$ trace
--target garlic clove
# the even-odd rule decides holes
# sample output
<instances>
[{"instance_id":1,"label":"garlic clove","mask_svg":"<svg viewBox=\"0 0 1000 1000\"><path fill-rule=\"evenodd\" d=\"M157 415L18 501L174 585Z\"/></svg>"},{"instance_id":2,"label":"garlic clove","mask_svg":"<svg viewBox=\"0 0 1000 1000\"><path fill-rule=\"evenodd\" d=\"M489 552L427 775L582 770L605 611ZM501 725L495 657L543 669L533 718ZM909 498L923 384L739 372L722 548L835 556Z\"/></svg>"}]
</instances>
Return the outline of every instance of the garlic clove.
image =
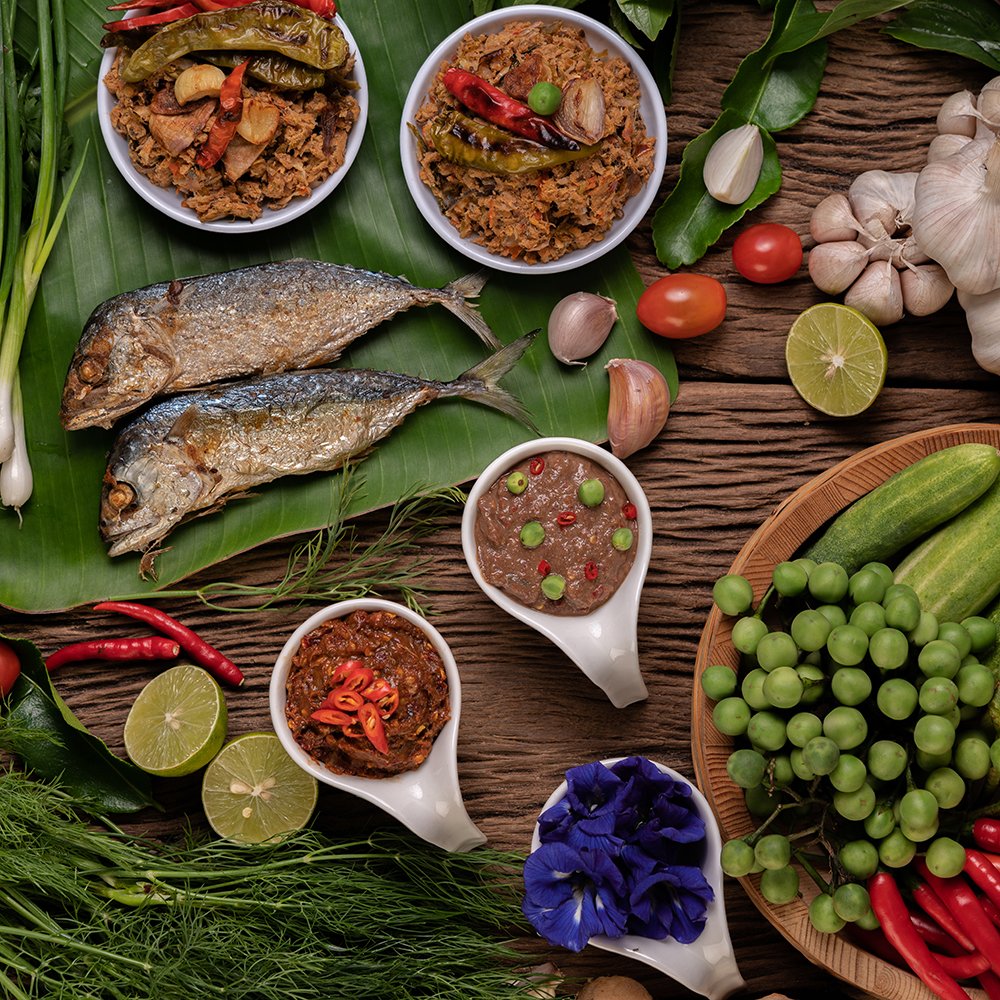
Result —
<instances>
[{"instance_id":1,"label":"garlic clove","mask_svg":"<svg viewBox=\"0 0 1000 1000\"><path fill-rule=\"evenodd\" d=\"M808 257L808 268L811 279L820 290L830 294L838 294L848 288L861 273L869 262L868 251L857 241L835 241L820 244L810 251Z\"/></svg>"},{"instance_id":2,"label":"garlic clove","mask_svg":"<svg viewBox=\"0 0 1000 1000\"><path fill-rule=\"evenodd\" d=\"M877 261L868 265L847 292L844 299L844 304L853 307L865 315L880 328L902 320L904 311L900 275L888 261Z\"/></svg>"},{"instance_id":3,"label":"garlic clove","mask_svg":"<svg viewBox=\"0 0 1000 1000\"><path fill-rule=\"evenodd\" d=\"M608 436L614 455L623 459L651 443L665 425L669 413L670 395L665 377L656 367L644 361L635 359L611 359L604 368L609 372L610 390L608 417Z\"/></svg>"},{"instance_id":4,"label":"garlic clove","mask_svg":"<svg viewBox=\"0 0 1000 1000\"><path fill-rule=\"evenodd\" d=\"M1000 78L993 78L984 85L976 102L977 118L977 134L981 127L985 126L994 130L1000 125Z\"/></svg>"},{"instance_id":5,"label":"garlic clove","mask_svg":"<svg viewBox=\"0 0 1000 1000\"><path fill-rule=\"evenodd\" d=\"M930 262L930 257L921 249L913 236L909 236L902 240L897 240L895 251L890 259L894 266L901 269Z\"/></svg>"},{"instance_id":6,"label":"garlic clove","mask_svg":"<svg viewBox=\"0 0 1000 1000\"><path fill-rule=\"evenodd\" d=\"M614 300L598 294L586 292L576 292L560 300L552 310L548 323L548 342L553 355L561 362L583 364L581 360L593 354L604 344L617 318L616 304Z\"/></svg>"},{"instance_id":7,"label":"garlic clove","mask_svg":"<svg viewBox=\"0 0 1000 1000\"><path fill-rule=\"evenodd\" d=\"M858 175L849 187L848 198L856 218L868 229L872 220L877 220L888 236L893 236L900 228L910 224L914 206L914 192L918 172L890 172L879 170L870 170ZM870 231L872 236L879 236L881 231Z\"/></svg>"},{"instance_id":8,"label":"garlic clove","mask_svg":"<svg viewBox=\"0 0 1000 1000\"><path fill-rule=\"evenodd\" d=\"M927 163L937 162L946 158L965 146L968 142L972 141L968 136L951 134L942 134L935 137L928 146L927 155Z\"/></svg>"},{"instance_id":9,"label":"garlic clove","mask_svg":"<svg viewBox=\"0 0 1000 1000\"><path fill-rule=\"evenodd\" d=\"M1000 375L1000 288L984 294L976 295L959 290L958 299L966 313L966 318L972 338L972 351L977 362L984 370Z\"/></svg>"},{"instance_id":10,"label":"garlic clove","mask_svg":"<svg viewBox=\"0 0 1000 1000\"><path fill-rule=\"evenodd\" d=\"M703 166L703 181L711 197L726 204L740 205L749 198L756 186L760 176L763 160L763 144L759 127L750 123L725 133L716 140L709 151Z\"/></svg>"},{"instance_id":11,"label":"garlic clove","mask_svg":"<svg viewBox=\"0 0 1000 1000\"><path fill-rule=\"evenodd\" d=\"M810 232L817 243L855 240L863 227L854 216L846 194L834 193L823 199L813 210L810 220Z\"/></svg>"},{"instance_id":12,"label":"garlic clove","mask_svg":"<svg viewBox=\"0 0 1000 1000\"><path fill-rule=\"evenodd\" d=\"M950 299L955 290L943 268L936 264L931 263L920 266L904 269L899 273L904 309L913 316L926 316L940 310Z\"/></svg>"},{"instance_id":13,"label":"garlic clove","mask_svg":"<svg viewBox=\"0 0 1000 1000\"><path fill-rule=\"evenodd\" d=\"M977 121L976 109L976 103L971 92L964 90L949 96L942 104L938 112L936 122L939 134L953 134L971 137L975 134Z\"/></svg>"},{"instance_id":14,"label":"garlic clove","mask_svg":"<svg viewBox=\"0 0 1000 1000\"><path fill-rule=\"evenodd\" d=\"M598 142L605 135L605 122L606 106L603 91L597 80L592 77L572 79L563 90L560 105L552 120L561 132L573 139L588 145Z\"/></svg>"}]
</instances>

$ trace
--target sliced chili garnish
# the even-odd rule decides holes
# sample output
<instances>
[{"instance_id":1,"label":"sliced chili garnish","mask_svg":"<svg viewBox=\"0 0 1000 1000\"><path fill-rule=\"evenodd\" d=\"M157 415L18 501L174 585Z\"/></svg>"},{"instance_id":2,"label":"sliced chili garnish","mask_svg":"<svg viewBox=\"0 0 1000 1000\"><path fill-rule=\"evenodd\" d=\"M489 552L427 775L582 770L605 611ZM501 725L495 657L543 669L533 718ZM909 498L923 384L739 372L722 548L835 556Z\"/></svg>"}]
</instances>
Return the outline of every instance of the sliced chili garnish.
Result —
<instances>
[{"instance_id":1,"label":"sliced chili garnish","mask_svg":"<svg viewBox=\"0 0 1000 1000\"><path fill-rule=\"evenodd\" d=\"M357 725L358 719L350 719L352 724L343 726L342 733L346 738L355 739L363 738L365 734L362 728Z\"/></svg>"},{"instance_id":2,"label":"sliced chili garnish","mask_svg":"<svg viewBox=\"0 0 1000 1000\"><path fill-rule=\"evenodd\" d=\"M626 519L633 520L637 518L637 509L635 504L629 501L622 505L622 514Z\"/></svg>"},{"instance_id":3,"label":"sliced chili garnish","mask_svg":"<svg viewBox=\"0 0 1000 1000\"><path fill-rule=\"evenodd\" d=\"M366 667L362 666L357 666L345 671L338 679L335 673L335 681L339 679L339 687L359 692L373 683L374 677L373 671Z\"/></svg>"},{"instance_id":4,"label":"sliced chili garnish","mask_svg":"<svg viewBox=\"0 0 1000 1000\"><path fill-rule=\"evenodd\" d=\"M360 692L367 701L377 702L395 690L393 686L383 678L378 678Z\"/></svg>"},{"instance_id":5,"label":"sliced chili garnish","mask_svg":"<svg viewBox=\"0 0 1000 1000\"><path fill-rule=\"evenodd\" d=\"M599 571L598 565L595 562L591 561L586 563L584 568L584 572L586 579L592 581L597 579Z\"/></svg>"},{"instance_id":6,"label":"sliced chili garnish","mask_svg":"<svg viewBox=\"0 0 1000 1000\"><path fill-rule=\"evenodd\" d=\"M538 564L537 569L539 573L543 575L547 575L550 571L551 567L548 561L542 558Z\"/></svg>"},{"instance_id":7,"label":"sliced chili garnish","mask_svg":"<svg viewBox=\"0 0 1000 1000\"><path fill-rule=\"evenodd\" d=\"M388 744L382 720L376 706L370 703L365 703L358 709L358 717L365 735L373 746L382 753L388 753Z\"/></svg>"},{"instance_id":8,"label":"sliced chili garnish","mask_svg":"<svg viewBox=\"0 0 1000 1000\"><path fill-rule=\"evenodd\" d=\"M320 708L313 712L309 717L313 720L330 725L349 726L354 723L354 719L343 711L339 711L331 708Z\"/></svg>"},{"instance_id":9,"label":"sliced chili garnish","mask_svg":"<svg viewBox=\"0 0 1000 1000\"><path fill-rule=\"evenodd\" d=\"M532 475L539 475L545 469L545 462L544 458L538 457L530 459L529 466L529 473Z\"/></svg>"},{"instance_id":10,"label":"sliced chili garnish","mask_svg":"<svg viewBox=\"0 0 1000 1000\"><path fill-rule=\"evenodd\" d=\"M566 527L575 523L577 519L577 515L571 511L563 511L558 514L556 518L556 523L561 527Z\"/></svg>"},{"instance_id":11,"label":"sliced chili garnish","mask_svg":"<svg viewBox=\"0 0 1000 1000\"><path fill-rule=\"evenodd\" d=\"M364 702L364 698L360 692L346 687L340 687L331 691L323 704L345 712L356 712Z\"/></svg>"},{"instance_id":12,"label":"sliced chili garnish","mask_svg":"<svg viewBox=\"0 0 1000 1000\"><path fill-rule=\"evenodd\" d=\"M382 719L387 719L397 710L399 703L399 695L398 690L393 689L390 693L379 699L377 703L379 710Z\"/></svg>"},{"instance_id":13,"label":"sliced chili garnish","mask_svg":"<svg viewBox=\"0 0 1000 1000\"><path fill-rule=\"evenodd\" d=\"M332 685L336 686L340 684L347 673L356 668L365 666L361 659L346 659L339 664L334 670L331 680Z\"/></svg>"}]
</instances>

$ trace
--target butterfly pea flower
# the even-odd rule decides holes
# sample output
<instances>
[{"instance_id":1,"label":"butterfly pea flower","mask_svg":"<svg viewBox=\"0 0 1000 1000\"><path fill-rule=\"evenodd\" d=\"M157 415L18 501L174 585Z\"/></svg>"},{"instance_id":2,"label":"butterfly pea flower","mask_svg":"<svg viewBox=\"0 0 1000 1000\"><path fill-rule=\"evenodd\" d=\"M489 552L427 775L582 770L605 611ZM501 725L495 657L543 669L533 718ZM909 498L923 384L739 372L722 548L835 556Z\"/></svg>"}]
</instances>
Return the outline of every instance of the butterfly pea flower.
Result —
<instances>
[{"instance_id":1,"label":"butterfly pea flower","mask_svg":"<svg viewBox=\"0 0 1000 1000\"><path fill-rule=\"evenodd\" d=\"M662 939L671 936L682 943L690 943L697 939L705 925L708 904L714 897L714 893L700 869L692 866L671 865L664 867L634 884L629 895L629 910L628 929L631 933L655 939Z\"/></svg>"}]
</instances>

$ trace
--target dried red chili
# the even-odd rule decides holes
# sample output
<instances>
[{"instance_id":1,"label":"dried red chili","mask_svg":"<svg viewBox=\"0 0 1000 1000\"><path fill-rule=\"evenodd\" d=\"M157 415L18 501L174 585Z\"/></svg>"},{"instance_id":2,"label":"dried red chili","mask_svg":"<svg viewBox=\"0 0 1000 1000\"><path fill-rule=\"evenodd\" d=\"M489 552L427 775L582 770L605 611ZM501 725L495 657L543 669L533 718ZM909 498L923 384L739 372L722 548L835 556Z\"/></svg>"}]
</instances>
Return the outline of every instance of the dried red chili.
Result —
<instances>
[{"instance_id":1,"label":"dried red chili","mask_svg":"<svg viewBox=\"0 0 1000 1000\"><path fill-rule=\"evenodd\" d=\"M161 25L192 16L199 13L199 7L192 3L184 3L169 9L150 14L105 23L103 27L107 32L129 31L151 26Z\"/></svg>"},{"instance_id":2,"label":"dried red chili","mask_svg":"<svg viewBox=\"0 0 1000 1000\"><path fill-rule=\"evenodd\" d=\"M545 469L545 460L541 457L535 457L530 460L529 465L529 473L532 475L539 475Z\"/></svg>"},{"instance_id":3,"label":"dried red chili","mask_svg":"<svg viewBox=\"0 0 1000 1000\"><path fill-rule=\"evenodd\" d=\"M571 511L563 511L558 514L556 518L556 523L561 527L566 527L575 523L577 519L577 515Z\"/></svg>"},{"instance_id":4,"label":"dried red chili","mask_svg":"<svg viewBox=\"0 0 1000 1000\"><path fill-rule=\"evenodd\" d=\"M627 500L622 507L622 514L626 519L633 520L637 518L637 509L635 504Z\"/></svg>"},{"instance_id":5,"label":"dried red chili","mask_svg":"<svg viewBox=\"0 0 1000 1000\"><path fill-rule=\"evenodd\" d=\"M205 169L213 167L221 158L230 144L242 117L243 110L242 79L251 59L246 59L229 73L223 82L219 94L220 109L211 128L207 139L198 153L195 161L198 166Z\"/></svg>"},{"instance_id":6,"label":"dried red chili","mask_svg":"<svg viewBox=\"0 0 1000 1000\"><path fill-rule=\"evenodd\" d=\"M382 753L388 753L388 744L382 720L378 710L375 705L366 702L358 709L358 719L361 724L364 734L372 745Z\"/></svg>"},{"instance_id":7,"label":"dried red chili","mask_svg":"<svg viewBox=\"0 0 1000 1000\"><path fill-rule=\"evenodd\" d=\"M593 581L597 579L599 572L599 567L595 562L591 561L584 566L584 574L587 580Z\"/></svg>"},{"instance_id":8,"label":"dried red chili","mask_svg":"<svg viewBox=\"0 0 1000 1000\"><path fill-rule=\"evenodd\" d=\"M547 575L550 571L551 567L548 561L543 559L538 563L537 570L541 575Z\"/></svg>"}]
</instances>

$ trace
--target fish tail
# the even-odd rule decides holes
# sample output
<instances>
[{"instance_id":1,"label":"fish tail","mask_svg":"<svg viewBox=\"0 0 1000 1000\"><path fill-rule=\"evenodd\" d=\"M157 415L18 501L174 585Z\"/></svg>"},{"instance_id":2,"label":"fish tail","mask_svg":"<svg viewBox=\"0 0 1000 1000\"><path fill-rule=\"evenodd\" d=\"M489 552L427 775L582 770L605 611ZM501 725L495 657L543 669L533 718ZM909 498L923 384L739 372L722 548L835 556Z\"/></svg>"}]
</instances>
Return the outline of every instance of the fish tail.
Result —
<instances>
[{"instance_id":1,"label":"fish tail","mask_svg":"<svg viewBox=\"0 0 1000 1000\"><path fill-rule=\"evenodd\" d=\"M537 429L531 417L521 402L498 384L499 379L511 371L530 345L539 331L534 330L498 350L487 358L445 385L447 391L443 394L461 396L486 405L515 418L537 433Z\"/></svg>"},{"instance_id":2,"label":"fish tail","mask_svg":"<svg viewBox=\"0 0 1000 1000\"><path fill-rule=\"evenodd\" d=\"M451 282L437 292L435 299L475 332L482 341L493 349L501 348L501 344L474 304L467 300L478 296L487 279L486 273L482 271L466 275Z\"/></svg>"}]
</instances>

